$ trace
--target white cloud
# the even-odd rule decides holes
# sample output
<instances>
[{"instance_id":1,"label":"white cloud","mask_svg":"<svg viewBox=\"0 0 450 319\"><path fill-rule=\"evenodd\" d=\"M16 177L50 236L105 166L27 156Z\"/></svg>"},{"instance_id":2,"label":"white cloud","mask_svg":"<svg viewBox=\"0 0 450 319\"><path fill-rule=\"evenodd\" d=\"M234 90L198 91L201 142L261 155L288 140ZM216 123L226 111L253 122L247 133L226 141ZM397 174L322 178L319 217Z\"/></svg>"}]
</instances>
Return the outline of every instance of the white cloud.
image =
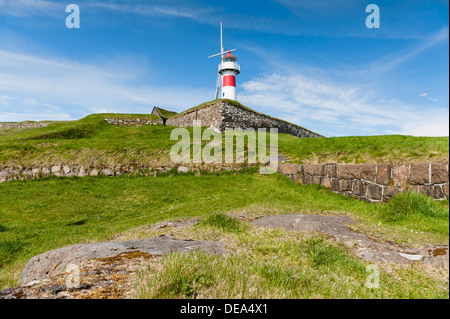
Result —
<instances>
[{"instance_id":1,"label":"white cloud","mask_svg":"<svg viewBox=\"0 0 450 319\"><path fill-rule=\"evenodd\" d=\"M385 74L395 69L409 61L418 55L438 44L447 41L448 43L449 35L449 30L448 26L443 28L438 32L426 38L416 45L407 47L405 50L384 56L381 59L377 60L370 65L369 69L368 69L363 72L369 72L373 74Z\"/></svg>"},{"instance_id":2,"label":"white cloud","mask_svg":"<svg viewBox=\"0 0 450 319\"><path fill-rule=\"evenodd\" d=\"M200 15L206 14L205 13L210 10L208 9L197 7L184 7L176 5L168 5L163 2L160 4L144 4L140 3L136 4L130 3L130 1L122 2L102 2L104 3L90 1L83 4L86 7L106 9L108 10L115 11L126 14L135 14L154 17L156 16L179 17L195 19Z\"/></svg>"},{"instance_id":3,"label":"white cloud","mask_svg":"<svg viewBox=\"0 0 450 319\"><path fill-rule=\"evenodd\" d=\"M107 10L119 12L125 14L134 14L152 17L178 17L196 19L211 11L213 9L194 6L184 6L180 5L179 1L154 1L150 4L143 4L142 2L130 1L76 1L82 11L88 8L97 8L103 10ZM24 17L40 15L45 15L59 17L66 15L65 8L70 2L64 3L59 3L55 1L39 0L0 0L0 15L10 15L18 17Z\"/></svg>"},{"instance_id":4,"label":"white cloud","mask_svg":"<svg viewBox=\"0 0 450 319\"><path fill-rule=\"evenodd\" d=\"M105 63L105 67L94 66L68 60L44 58L0 50L0 121L9 121L57 119L77 118L101 110L109 112L132 113L149 113L154 105L164 106L176 111L180 111L203 102L201 98L204 94L204 88L194 88L162 87L145 82L141 78L142 73L141 64L135 66L131 61L127 67L127 77L122 77L124 61L119 59ZM119 65L116 69L110 66Z\"/></svg>"},{"instance_id":5,"label":"white cloud","mask_svg":"<svg viewBox=\"0 0 450 319\"><path fill-rule=\"evenodd\" d=\"M65 5L61 3L51 2L53 1L37 0L4 0L0 2L0 15L10 15L18 17L25 17L35 15L44 15L55 16L59 15L64 14Z\"/></svg>"},{"instance_id":6,"label":"white cloud","mask_svg":"<svg viewBox=\"0 0 450 319\"><path fill-rule=\"evenodd\" d=\"M449 125L448 118L449 108L423 108L412 105L406 105L398 101L375 99L371 97L356 85L345 85L326 82L299 74L273 74L268 76L257 78L242 84L244 91L239 94L239 100L248 106L256 108L260 111L298 124L328 136L383 134L402 134L428 136L448 136Z\"/></svg>"}]
</instances>

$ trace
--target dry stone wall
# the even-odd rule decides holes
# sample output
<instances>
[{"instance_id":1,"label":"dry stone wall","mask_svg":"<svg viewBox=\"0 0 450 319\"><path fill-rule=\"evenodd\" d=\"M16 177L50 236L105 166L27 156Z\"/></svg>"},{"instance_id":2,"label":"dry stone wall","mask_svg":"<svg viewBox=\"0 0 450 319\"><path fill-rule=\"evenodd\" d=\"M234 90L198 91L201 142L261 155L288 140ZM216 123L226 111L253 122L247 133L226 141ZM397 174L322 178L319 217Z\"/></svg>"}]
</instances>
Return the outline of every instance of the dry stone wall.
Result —
<instances>
[{"instance_id":1,"label":"dry stone wall","mask_svg":"<svg viewBox=\"0 0 450 319\"><path fill-rule=\"evenodd\" d=\"M132 119L122 119L112 118L108 119L104 119L110 124L118 126L137 126L150 125L163 124L163 121L160 119L156 120L148 119L138 119L140 118Z\"/></svg>"},{"instance_id":2,"label":"dry stone wall","mask_svg":"<svg viewBox=\"0 0 450 319\"><path fill-rule=\"evenodd\" d=\"M201 121L201 125L209 127L216 130L220 130L222 123L222 102L218 102L204 108L201 108L189 111L183 114L183 113L173 118L167 120L166 124L170 126L187 127L192 127L195 120Z\"/></svg>"},{"instance_id":3,"label":"dry stone wall","mask_svg":"<svg viewBox=\"0 0 450 319\"><path fill-rule=\"evenodd\" d=\"M97 167L77 165L57 165L30 167L2 167L0 164L0 183L16 180L23 180L36 179L49 176L68 177L79 176L77 177L92 176L97 176L101 175L106 176L136 175L145 176L150 176L175 170L181 173L206 171L213 172L239 170L246 166L238 164L219 164L215 165L209 164L193 164L177 165L169 163L163 166L154 167L150 166L106 167Z\"/></svg>"},{"instance_id":4,"label":"dry stone wall","mask_svg":"<svg viewBox=\"0 0 450 319\"><path fill-rule=\"evenodd\" d=\"M0 129L19 128L38 128L47 126L54 122L19 122L15 123L11 122L0 122Z\"/></svg>"},{"instance_id":5,"label":"dry stone wall","mask_svg":"<svg viewBox=\"0 0 450 319\"><path fill-rule=\"evenodd\" d=\"M245 108L234 106L228 103L222 102L222 121L220 129L222 132L227 128L236 128L247 129L252 128L256 129L261 128L265 128L268 130L271 128L278 128L278 133L285 133L300 137L322 137L321 135L313 132L301 127L282 120L276 119L269 116L252 111Z\"/></svg>"},{"instance_id":6,"label":"dry stone wall","mask_svg":"<svg viewBox=\"0 0 450 319\"><path fill-rule=\"evenodd\" d=\"M223 132L228 128L254 129L265 128L268 130L271 128L278 128L278 133L285 133L300 137L322 137L322 135L313 132L301 127L251 110L240 106L233 105L225 101L218 101L206 107L192 110L167 120L166 125L185 127L192 127L195 120L200 120L202 126L206 126L215 130Z\"/></svg>"},{"instance_id":7,"label":"dry stone wall","mask_svg":"<svg viewBox=\"0 0 450 319\"><path fill-rule=\"evenodd\" d=\"M280 164L278 171L293 180L302 184L320 184L334 192L353 197L370 202L382 202L387 201L395 194L408 190L426 194L438 200L449 199L449 167L448 163L426 163L422 164L391 164L387 165L367 164L328 164L324 165L300 164Z\"/></svg>"}]
</instances>

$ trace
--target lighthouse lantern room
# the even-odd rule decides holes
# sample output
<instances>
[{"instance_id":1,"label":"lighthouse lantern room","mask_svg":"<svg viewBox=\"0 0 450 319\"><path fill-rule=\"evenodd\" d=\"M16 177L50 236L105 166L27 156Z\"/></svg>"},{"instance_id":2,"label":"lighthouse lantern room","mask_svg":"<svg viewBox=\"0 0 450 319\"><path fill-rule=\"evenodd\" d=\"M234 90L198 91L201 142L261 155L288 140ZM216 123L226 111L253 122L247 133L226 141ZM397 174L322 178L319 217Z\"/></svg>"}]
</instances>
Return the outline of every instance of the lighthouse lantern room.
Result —
<instances>
[{"instance_id":1,"label":"lighthouse lantern room","mask_svg":"<svg viewBox=\"0 0 450 319\"><path fill-rule=\"evenodd\" d=\"M222 29L222 21L220 24L221 51L221 52L208 57L221 56L221 61L218 67L218 73L216 95L216 99L218 98L220 85L222 87L221 96L222 99L226 99L237 100L236 93L236 77L240 72L240 65L236 62L237 58L230 53L237 49L231 49L227 51L229 52L224 52L223 44Z\"/></svg>"}]
</instances>

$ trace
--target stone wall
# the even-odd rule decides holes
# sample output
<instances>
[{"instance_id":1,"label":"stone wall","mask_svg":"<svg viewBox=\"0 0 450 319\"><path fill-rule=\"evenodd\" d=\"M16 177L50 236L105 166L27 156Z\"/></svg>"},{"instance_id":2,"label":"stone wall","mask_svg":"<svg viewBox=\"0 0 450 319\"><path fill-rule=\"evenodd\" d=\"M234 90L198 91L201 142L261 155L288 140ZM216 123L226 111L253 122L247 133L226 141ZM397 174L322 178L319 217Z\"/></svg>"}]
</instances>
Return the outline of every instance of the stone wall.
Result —
<instances>
[{"instance_id":1,"label":"stone wall","mask_svg":"<svg viewBox=\"0 0 450 319\"><path fill-rule=\"evenodd\" d=\"M19 128L38 128L47 126L54 122L19 122L15 123L9 122L0 122L0 129Z\"/></svg>"},{"instance_id":2,"label":"stone wall","mask_svg":"<svg viewBox=\"0 0 450 319\"><path fill-rule=\"evenodd\" d=\"M154 176L159 173L163 173L168 172L174 169L181 173L206 171L213 172L239 170L244 166L237 164L194 164L178 165L169 163L163 166L154 167L148 166L130 166L126 167L122 166L114 167L97 167L77 165L57 165L30 167L2 167L0 164L0 183L16 180L25 180L36 179L49 176L70 177L76 176L80 177L89 176L118 176L127 175Z\"/></svg>"},{"instance_id":3,"label":"stone wall","mask_svg":"<svg viewBox=\"0 0 450 319\"><path fill-rule=\"evenodd\" d=\"M165 123L170 126L187 127L192 127L195 120L201 121L201 125L209 127L216 130L219 130L222 124L222 108L223 102L217 102L207 107L198 109L192 110L169 119Z\"/></svg>"},{"instance_id":4,"label":"stone wall","mask_svg":"<svg viewBox=\"0 0 450 319\"><path fill-rule=\"evenodd\" d=\"M168 125L184 127L192 127L194 120L200 120L202 126L206 126L215 130L223 132L228 128L254 129L263 128L269 129L272 128L278 128L278 133L285 133L300 137L322 137L321 135L313 132L301 127L251 110L244 107L234 105L224 101L218 101L210 105L202 108L194 109L170 119L165 123Z\"/></svg>"},{"instance_id":5,"label":"stone wall","mask_svg":"<svg viewBox=\"0 0 450 319\"><path fill-rule=\"evenodd\" d=\"M370 202L383 202L389 200L393 195L404 191L409 190L426 194L438 200L449 199L449 168L448 163L426 163L422 164L388 164L384 165L372 164L332 164L322 165L300 164L279 164L279 172L285 175L296 182L304 184L320 184L334 192L339 193Z\"/></svg>"},{"instance_id":6,"label":"stone wall","mask_svg":"<svg viewBox=\"0 0 450 319\"><path fill-rule=\"evenodd\" d=\"M35 179L48 176L57 176L66 177L79 176L77 177L105 175L106 176L117 176L129 174L148 175L153 174L153 168L135 167L126 168L124 167L109 168L91 167L86 167L78 165L74 166L66 165L54 165L52 166L43 166L31 168L15 167L8 167L0 168L0 183L16 180L22 180ZM155 172L167 172L174 167L159 167L154 169Z\"/></svg>"},{"instance_id":7,"label":"stone wall","mask_svg":"<svg viewBox=\"0 0 450 319\"><path fill-rule=\"evenodd\" d=\"M244 129L252 128L256 129L261 128L265 128L268 130L271 128L278 128L278 133L285 133L300 137L322 137L321 135L313 132L301 127L282 120L276 119L266 115L252 111L248 109L240 107L237 107L228 103L223 103L222 112L223 117L220 129L222 132L227 128L239 128Z\"/></svg>"},{"instance_id":8,"label":"stone wall","mask_svg":"<svg viewBox=\"0 0 450 319\"><path fill-rule=\"evenodd\" d=\"M158 120L148 119L137 119L139 118L133 119L122 119L112 118L108 119L104 119L110 124L118 126L137 126L150 125L163 124L163 120L159 119Z\"/></svg>"}]
</instances>

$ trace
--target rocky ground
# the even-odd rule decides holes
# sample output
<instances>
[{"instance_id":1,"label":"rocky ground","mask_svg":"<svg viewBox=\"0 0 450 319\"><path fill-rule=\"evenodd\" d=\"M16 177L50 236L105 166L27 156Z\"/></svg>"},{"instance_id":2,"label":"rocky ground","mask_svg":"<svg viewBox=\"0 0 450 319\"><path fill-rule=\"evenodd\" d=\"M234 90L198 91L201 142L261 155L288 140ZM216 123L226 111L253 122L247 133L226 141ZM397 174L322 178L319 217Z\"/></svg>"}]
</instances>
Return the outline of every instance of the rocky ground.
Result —
<instances>
[{"instance_id":1,"label":"rocky ground","mask_svg":"<svg viewBox=\"0 0 450 319\"><path fill-rule=\"evenodd\" d=\"M137 278L138 271L151 263L159 263L162 256L172 251L188 252L194 249L200 249L215 253L224 254L222 243L196 240L178 240L168 234L153 238L128 241L116 241L75 245L55 250L33 257L27 265L20 279L20 286L0 291L0 299L60 299L64 298L75 299L129 298L131 289ZM449 246L437 246L425 247L421 249L402 247L392 243L378 241L352 229L354 220L346 216L305 215L291 214L255 218L250 221L257 227L276 227L301 231L320 231L329 235L351 247L357 256L368 261L385 263L408 264L422 262L434 268L449 268ZM190 220L178 222L168 222L150 226L148 230L158 230L182 228L194 225L197 221Z\"/></svg>"}]
</instances>

